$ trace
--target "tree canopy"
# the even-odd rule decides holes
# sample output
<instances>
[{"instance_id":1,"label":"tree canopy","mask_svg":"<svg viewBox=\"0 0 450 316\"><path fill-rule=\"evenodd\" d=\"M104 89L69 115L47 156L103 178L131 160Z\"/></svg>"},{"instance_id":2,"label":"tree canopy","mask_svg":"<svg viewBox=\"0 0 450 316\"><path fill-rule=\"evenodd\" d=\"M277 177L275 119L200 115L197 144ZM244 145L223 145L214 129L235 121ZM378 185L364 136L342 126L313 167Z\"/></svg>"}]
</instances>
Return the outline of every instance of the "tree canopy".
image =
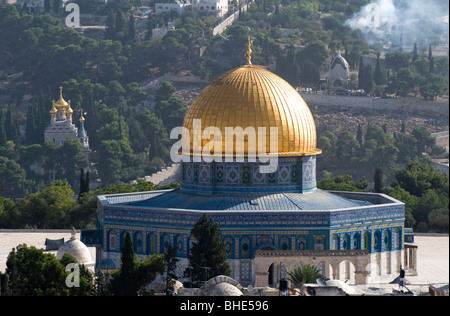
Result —
<instances>
[{"instance_id":1,"label":"tree canopy","mask_svg":"<svg viewBox=\"0 0 450 316\"><path fill-rule=\"evenodd\" d=\"M198 286L202 284L202 282L218 275L229 275L231 271L228 263L226 260L227 256L225 246L222 241L219 225L203 214L197 222L191 232L196 241L192 245L189 257L189 266L185 272L185 277L190 278L193 283Z\"/></svg>"}]
</instances>

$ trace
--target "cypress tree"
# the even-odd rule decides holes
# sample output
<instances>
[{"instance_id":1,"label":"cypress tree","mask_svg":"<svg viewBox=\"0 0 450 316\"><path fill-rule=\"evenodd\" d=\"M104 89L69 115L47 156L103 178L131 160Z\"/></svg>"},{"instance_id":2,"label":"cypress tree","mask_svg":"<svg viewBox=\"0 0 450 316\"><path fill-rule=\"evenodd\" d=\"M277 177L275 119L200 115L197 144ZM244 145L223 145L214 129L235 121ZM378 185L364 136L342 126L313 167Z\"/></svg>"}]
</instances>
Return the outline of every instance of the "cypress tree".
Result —
<instances>
[{"instance_id":1,"label":"cypress tree","mask_svg":"<svg viewBox=\"0 0 450 316\"><path fill-rule=\"evenodd\" d=\"M191 233L197 242L192 245L191 252L189 258L189 267L185 271L185 276L191 278L194 284L199 285L207 278L211 278L218 275L229 275L231 271L229 264L226 260L227 256L225 246L222 241L219 226L218 224L213 222L212 219L207 218L206 214L203 214L192 230ZM206 276L205 267L209 268L208 275Z\"/></svg>"},{"instance_id":2,"label":"cypress tree","mask_svg":"<svg viewBox=\"0 0 450 316\"><path fill-rule=\"evenodd\" d=\"M383 172L381 168L380 167L376 167L375 169L374 180L374 192L377 193L381 193L384 186L383 179Z\"/></svg>"},{"instance_id":3,"label":"cypress tree","mask_svg":"<svg viewBox=\"0 0 450 316\"><path fill-rule=\"evenodd\" d=\"M176 252L174 247L170 244L166 255L165 253L164 257L166 272L166 295L169 296L173 295L175 282L178 278L178 277L175 272L177 264L178 263L180 259L176 258Z\"/></svg>"},{"instance_id":4,"label":"cypress tree","mask_svg":"<svg viewBox=\"0 0 450 316\"><path fill-rule=\"evenodd\" d=\"M130 234L126 232L124 243L123 250L122 248L121 264L119 282L115 284L118 286L114 287L116 291L112 290L117 294L125 296L137 296L137 292L138 288L136 287L135 280L137 265L136 259Z\"/></svg>"},{"instance_id":5,"label":"cypress tree","mask_svg":"<svg viewBox=\"0 0 450 316\"><path fill-rule=\"evenodd\" d=\"M367 67L362 67L364 68L363 79L363 88L365 93L368 94L372 91L374 82L373 81L373 76L372 67L369 65L365 66Z\"/></svg>"},{"instance_id":6,"label":"cypress tree","mask_svg":"<svg viewBox=\"0 0 450 316\"><path fill-rule=\"evenodd\" d=\"M3 111L0 110L0 146L2 146L6 143L7 139L5 128L3 117Z\"/></svg>"},{"instance_id":7,"label":"cypress tree","mask_svg":"<svg viewBox=\"0 0 450 316\"><path fill-rule=\"evenodd\" d=\"M80 200L81 196L85 191L86 193L86 182L84 170L82 167L80 170L80 180L79 193L78 200Z\"/></svg>"},{"instance_id":8,"label":"cypress tree","mask_svg":"<svg viewBox=\"0 0 450 316\"><path fill-rule=\"evenodd\" d=\"M90 190L90 171L88 171L86 172L85 183L85 189L86 191L84 192L89 192Z\"/></svg>"},{"instance_id":9,"label":"cypress tree","mask_svg":"<svg viewBox=\"0 0 450 316\"><path fill-rule=\"evenodd\" d=\"M26 140L28 144L32 144L36 143L36 136L37 132L36 129L35 108L33 105L29 104L27 110L26 132Z\"/></svg>"},{"instance_id":10,"label":"cypress tree","mask_svg":"<svg viewBox=\"0 0 450 316\"><path fill-rule=\"evenodd\" d=\"M132 44L134 42L134 38L136 34L136 29L135 22L134 18L132 14L130 14L129 20L128 33Z\"/></svg>"},{"instance_id":11,"label":"cypress tree","mask_svg":"<svg viewBox=\"0 0 450 316\"><path fill-rule=\"evenodd\" d=\"M358 124L357 129L357 133L356 138L358 142L360 145L361 147L363 144L363 138L362 129L360 124Z\"/></svg>"},{"instance_id":12,"label":"cypress tree","mask_svg":"<svg viewBox=\"0 0 450 316\"><path fill-rule=\"evenodd\" d=\"M374 77L374 81L376 85L382 85L384 84L386 79L381 69L380 62L380 53L377 53L376 68L375 67Z\"/></svg>"},{"instance_id":13,"label":"cypress tree","mask_svg":"<svg viewBox=\"0 0 450 316\"><path fill-rule=\"evenodd\" d=\"M363 89L364 85L364 69L363 56L361 56L360 59L358 73L358 87L359 89Z\"/></svg>"}]
</instances>

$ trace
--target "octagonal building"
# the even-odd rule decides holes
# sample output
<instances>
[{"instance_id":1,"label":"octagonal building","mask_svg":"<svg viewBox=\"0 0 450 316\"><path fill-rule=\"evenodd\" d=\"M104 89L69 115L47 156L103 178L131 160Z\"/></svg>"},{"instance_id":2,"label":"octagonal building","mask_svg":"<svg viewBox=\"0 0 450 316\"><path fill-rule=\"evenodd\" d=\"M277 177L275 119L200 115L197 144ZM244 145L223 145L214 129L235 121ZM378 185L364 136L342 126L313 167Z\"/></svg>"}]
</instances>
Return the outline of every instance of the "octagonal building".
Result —
<instances>
[{"instance_id":1,"label":"octagonal building","mask_svg":"<svg viewBox=\"0 0 450 316\"><path fill-rule=\"evenodd\" d=\"M98 245L97 264L105 259L112 260L119 266L125 233L131 233L136 254L143 256L156 253L165 253L171 243L176 247L176 256L180 258L179 275L187 267L190 248L192 241L191 230L203 213L219 224L232 272L230 276L244 286L278 286L280 280L287 277L288 271L304 263L314 264L330 279L348 280L352 283L364 283L391 279L398 275L403 258L404 204L384 194L324 191L316 188L316 156L322 152L316 146L316 129L313 117L307 105L297 91L284 80L266 69L250 64L250 57L248 64L229 71L215 80L202 91L187 111L183 125L183 145L174 151L182 161L182 177L180 189L98 196L98 230L82 232L85 244Z\"/></svg>"}]
</instances>

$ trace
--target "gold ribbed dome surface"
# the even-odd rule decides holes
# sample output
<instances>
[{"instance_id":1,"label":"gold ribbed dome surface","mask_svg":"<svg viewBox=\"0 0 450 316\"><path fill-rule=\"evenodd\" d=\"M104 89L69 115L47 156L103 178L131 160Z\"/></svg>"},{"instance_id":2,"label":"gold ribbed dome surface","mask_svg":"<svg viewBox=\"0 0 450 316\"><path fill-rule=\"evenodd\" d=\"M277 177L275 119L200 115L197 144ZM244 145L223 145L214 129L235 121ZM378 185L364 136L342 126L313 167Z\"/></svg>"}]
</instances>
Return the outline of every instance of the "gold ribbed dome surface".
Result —
<instances>
[{"instance_id":1,"label":"gold ribbed dome surface","mask_svg":"<svg viewBox=\"0 0 450 316\"><path fill-rule=\"evenodd\" d=\"M55 102L55 106L57 110L66 110L69 104L67 101L65 101L62 95L62 86L59 87L60 91L60 95L59 99Z\"/></svg>"},{"instance_id":2,"label":"gold ribbed dome surface","mask_svg":"<svg viewBox=\"0 0 450 316\"><path fill-rule=\"evenodd\" d=\"M199 147L200 142L193 142L193 119L201 119L201 131L210 126L217 127L222 132L222 153L225 154L225 127L243 127L241 128L253 127L257 133L259 127L266 127L266 153L270 153L270 127L278 127L278 156L292 156L313 155L321 153L321 150L316 148L316 129L313 117L306 103L296 90L287 82L270 71L254 65L247 64L226 73L215 80L200 93L188 110L185 116L183 126L190 131L190 149L199 152L211 140L202 138L201 148L194 148L194 143ZM244 141L244 154L248 153L247 137Z\"/></svg>"}]
</instances>

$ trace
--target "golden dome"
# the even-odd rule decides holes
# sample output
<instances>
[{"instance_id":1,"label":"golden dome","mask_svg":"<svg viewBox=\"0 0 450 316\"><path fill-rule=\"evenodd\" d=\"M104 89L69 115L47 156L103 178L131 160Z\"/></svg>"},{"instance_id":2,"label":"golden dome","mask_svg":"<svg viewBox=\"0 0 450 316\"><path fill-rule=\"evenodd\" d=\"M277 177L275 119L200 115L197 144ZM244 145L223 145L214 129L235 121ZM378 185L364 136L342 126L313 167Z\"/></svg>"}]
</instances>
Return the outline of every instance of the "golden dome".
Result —
<instances>
[{"instance_id":1,"label":"golden dome","mask_svg":"<svg viewBox=\"0 0 450 316\"><path fill-rule=\"evenodd\" d=\"M215 80L200 93L188 110L185 116L183 126L190 131L190 146L191 152L201 152L204 147L214 136L209 139L202 138L201 147L199 142L193 142L193 119L201 119L201 131L210 126L219 128L222 134L222 140L225 140L225 127L240 127L244 129L252 126L257 132L259 127L265 127L266 135L266 153L270 153L270 127L278 127L278 156L299 156L320 154L321 150L316 148L316 129L313 117L306 103L296 90L283 79L271 72L255 65L247 64L226 73ZM248 140L244 137L244 155L248 155ZM222 141L222 153L225 154L225 141ZM234 148L234 156L236 156L236 142ZM192 147L196 144L197 148Z\"/></svg>"},{"instance_id":2,"label":"golden dome","mask_svg":"<svg viewBox=\"0 0 450 316\"><path fill-rule=\"evenodd\" d=\"M83 109L81 109L81 115L79 121L80 123L84 123L85 121L85 119L83 115Z\"/></svg>"},{"instance_id":3,"label":"golden dome","mask_svg":"<svg viewBox=\"0 0 450 316\"><path fill-rule=\"evenodd\" d=\"M68 102L65 101L62 95L62 91L63 87L61 86L59 87L60 91L60 95L59 99L55 102L55 106L57 110L66 110L66 109L68 106L69 105Z\"/></svg>"},{"instance_id":4,"label":"golden dome","mask_svg":"<svg viewBox=\"0 0 450 316\"><path fill-rule=\"evenodd\" d=\"M66 111L66 114L70 114L69 115L73 114L73 110L70 105L71 101L70 100L66 103L68 103L68 107Z\"/></svg>"},{"instance_id":5,"label":"golden dome","mask_svg":"<svg viewBox=\"0 0 450 316\"><path fill-rule=\"evenodd\" d=\"M55 115L57 112L57 110L55 106L55 102L53 99L52 103L52 107L50 111L49 111L51 115Z\"/></svg>"}]
</instances>

